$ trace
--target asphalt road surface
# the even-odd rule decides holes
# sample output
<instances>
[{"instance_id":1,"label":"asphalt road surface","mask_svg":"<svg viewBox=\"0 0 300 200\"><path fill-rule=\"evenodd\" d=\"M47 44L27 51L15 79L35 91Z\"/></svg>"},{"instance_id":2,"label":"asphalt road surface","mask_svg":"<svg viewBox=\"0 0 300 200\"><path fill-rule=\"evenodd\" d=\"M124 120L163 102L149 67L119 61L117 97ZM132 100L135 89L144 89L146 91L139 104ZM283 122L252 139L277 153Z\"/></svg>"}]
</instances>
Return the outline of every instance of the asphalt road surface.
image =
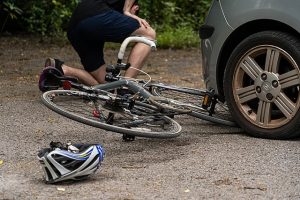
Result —
<instances>
[{"instance_id":1,"label":"asphalt road surface","mask_svg":"<svg viewBox=\"0 0 300 200\"><path fill-rule=\"evenodd\" d=\"M193 118L185 116L174 118L179 121L183 127L182 135L176 138L165 140L138 138L132 142L123 142L120 134L109 132L72 121L53 112L42 105L39 92L36 85L44 57L50 53L62 54L67 50L56 47L46 46L39 44L26 46L27 42L17 41L18 50L9 50L10 43L2 39L0 43L0 143L0 199L296 199L300 199L300 140L284 141L257 139L246 135L241 129L217 125ZM79 143L100 143L106 151L106 156L99 170L87 180L79 182L62 183L53 185L45 184L41 167L37 159L37 153L39 149L47 147L51 141ZM179 73L172 78L177 83L176 77L187 84L200 77L195 73L191 73L192 69L199 68L201 62L198 50L175 51L165 50L153 53L160 58L165 57L159 65L161 71L153 70L152 65L148 64L146 69L159 79L164 75L171 74L162 66L177 66L179 62L187 67L184 72L193 76L182 77L184 73ZM64 56L65 60L72 61L72 57ZM171 80L164 77L163 80ZM43 49L48 49L45 53Z\"/></svg>"},{"instance_id":2,"label":"asphalt road surface","mask_svg":"<svg viewBox=\"0 0 300 200\"><path fill-rule=\"evenodd\" d=\"M119 134L108 132L77 123L62 117L45 108L38 99L31 101L2 102L1 107L0 157L2 161L0 168L0 199L157 199L300 199L300 160L299 141L279 141L265 140L248 137L239 129L213 125L197 119L181 118L184 131L180 137L169 140L146 139L138 138L133 142L123 142ZM96 174L86 181L53 185L44 184L42 171L36 158L38 150L47 146L50 141L57 141L79 143L99 143L106 149L106 155L101 167Z\"/></svg>"}]
</instances>

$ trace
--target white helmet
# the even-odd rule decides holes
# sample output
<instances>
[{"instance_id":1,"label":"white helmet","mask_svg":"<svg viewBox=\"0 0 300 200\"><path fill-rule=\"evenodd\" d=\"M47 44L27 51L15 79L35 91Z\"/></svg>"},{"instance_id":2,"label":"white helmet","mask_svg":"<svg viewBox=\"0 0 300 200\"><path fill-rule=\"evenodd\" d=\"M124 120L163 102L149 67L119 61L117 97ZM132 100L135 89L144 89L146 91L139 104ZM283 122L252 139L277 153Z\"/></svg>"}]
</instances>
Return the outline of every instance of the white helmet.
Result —
<instances>
[{"instance_id":1,"label":"white helmet","mask_svg":"<svg viewBox=\"0 0 300 200\"><path fill-rule=\"evenodd\" d=\"M99 168L102 161L105 153L103 148L98 144L88 145L90 144L78 144L74 145L68 144L65 146L58 142L51 142L49 148L42 149L38 154L38 158L43 168L45 174L45 178L47 183L54 183L62 181L71 180L81 180L86 178L90 175L94 173Z\"/></svg>"}]
</instances>

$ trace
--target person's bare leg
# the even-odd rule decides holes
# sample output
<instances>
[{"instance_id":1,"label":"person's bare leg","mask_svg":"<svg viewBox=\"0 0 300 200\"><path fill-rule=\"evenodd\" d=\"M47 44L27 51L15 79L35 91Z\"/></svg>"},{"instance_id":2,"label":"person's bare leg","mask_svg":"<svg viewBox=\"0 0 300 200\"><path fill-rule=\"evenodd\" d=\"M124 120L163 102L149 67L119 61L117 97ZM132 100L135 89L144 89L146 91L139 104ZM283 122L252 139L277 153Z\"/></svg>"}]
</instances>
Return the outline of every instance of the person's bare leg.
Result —
<instances>
[{"instance_id":1,"label":"person's bare leg","mask_svg":"<svg viewBox=\"0 0 300 200\"><path fill-rule=\"evenodd\" d=\"M151 49L152 48L147 45L142 43L137 43L132 49L130 54L129 57L128 62L130 63L132 67L139 69L141 69L146 60L150 53ZM144 36L150 39L155 40L156 36L156 34L154 30L150 27L146 28L145 27L141 27L132 34L134 35ZM126 77L133 78L137 76L138 72L137 70L130 68L126 71L125 76Z\"/></svg>"},{"instance_id":2,"label":"person's bare leg","mask_svg":"<svg viewBox=\"0 0 300 200\"><path fill-rule=\"evenodd\" d=\"M84 84L91 86L98 84L100 83L88 72L82 69L75 68L67 66L68 65L63 64L62 67L63 71L66 76L73 76L77 78Z\"/></svg>"},{"instance_id":3,"label":"person's bare leg","mask_svg":"<svg viewBox=\"0 0 300 200\"><path fill-rule=\"evenodd\" d=\"M105 80L106 72L106 67L107 66L103 65L96 70L92 72L89 73L93 76L93 77L98 83L102 84L106 82Z\"/></svg>"},{"instance_id":4,"label":"person's bare leg","mask_svg":"<svg viewBox=\"0 0 300 200\"><path fill-rule=\"evenodd\" d=\"M141 69L145 62L145 61L150 53L151 49L148 45L141 43L137 43L133 48L131 51L128 62L130 63L132 67L139 69ZM137 76L139 72L138 70L131 68L130 68L126 71L125 76L126 77L133 78Z\"/></svg>"}]
</instances>

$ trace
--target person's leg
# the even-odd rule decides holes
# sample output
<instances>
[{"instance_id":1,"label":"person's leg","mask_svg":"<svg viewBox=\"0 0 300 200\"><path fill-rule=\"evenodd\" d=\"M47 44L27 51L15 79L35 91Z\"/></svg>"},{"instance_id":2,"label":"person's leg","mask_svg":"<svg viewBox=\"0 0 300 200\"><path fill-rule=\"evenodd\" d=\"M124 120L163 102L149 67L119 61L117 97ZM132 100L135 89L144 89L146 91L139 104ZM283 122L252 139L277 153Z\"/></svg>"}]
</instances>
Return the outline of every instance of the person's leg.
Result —
<instances>
[{"instance_id":1,"label":"person's leg","mask_svg":"<svg viewBox=\"0 0 300 200\"><path fill-rule=\"evenodd\" d=\"M131 65L133 67L139 69L141 69L148 56L150 53L151 49L152 48L147 45L142 43L137 43L132 49L130 53L128 61ZM156 34L154 30L150 27L146 28L145 27L141 27L134 32L133 31L133 35L137 35L146 37L152 40L155 40L156 36ZM125 76L126 77L128 77L133 78L137 76L138 72L138 71L132 68L130 68L126 71Z\"/></svg>"},{"instance_id":2,"label":"person's leg","mask_svg":"<svg viewBox=\"0 0 300 200\"><path fill-rule=\"evenodd\" d=\"M109 12L107 12L87 19L79 23L75 29L68 32L68 38L72 45L75 50L79 56L84 69L80 69L71 67L66 65L62 65L62 68L65 74L65 75L77 77L81 82L87 85L93 86L101 83L105 83L105 79L106 71L104 58L103 52L104 44L102 32L105 22L104 18L109 17Z\"/></svg>"},{"instance_id":3,"label":"person's leg","mask_svg":"<svg viewBox=\"0 0 300 200\"><path fill-rule=\"evenodd\" d=\"M105 81L106 71L106 67L107 66L103 65L101 66L96 70L91 72L90 71L90 75L92 75L95 80L100 84L107 82Z\"/></svg>"},{"instance_id":4,"label":"person's leg","mask_svg":"<svg viewBox=\"0 0 300 200\"><path fill-rule=\"evenodd\" d=\"M81 82L85 84L90 86L98 84L98 82L91 74L86 71L82 69L75 68L65 65L64 62L59 59L49 58L47 58L44 65L45 68L51 67L55 68L59 71L64 75L67 76L76 77Z\"/></svg>"},{"instance_id":5,"label":"person's leg","mask_svg":"<svg viewBox=\"0 0 300 200\"><path fill-rule=\"evenodd\" d=\"M86 71L70 67L66 65L63 65L63 70L66 75L75 76L84 83L90 85L94 85L105 82L106 69L103 57L103 53L104 41L118 42L121 38L131 34L136 35L143 36L153 40L156 38L156 32L150 27L138 27L139 25L137 21L129 17L123 15L117 12L107 12L107 13L90 18L83 23L81 23L77 30L68 36L73 46L79 55L82 63ZM149 46L142 43L138 43L133 47L128 60L132 67L140 69L148 56L151 50ZM134 69L128 69L125 74L126 77L136 77L138 71ZM107 21L110 21L109 27ZM105 30L103 28L105 24Z\"/></svg>"},{"instance_id":6,"label":"person's leg","mask_svg":"<svg viewBox=\"0 0 300 200\"><path fill-rule=\"evenodd\" d=\"M84 84L91 86L99 84L100 82L95 79L90 73L82 69L75 68L68 66L64 64L62 66L63 71L66 76L73 76L77 78Z\"/></svg>"}]
</instances>

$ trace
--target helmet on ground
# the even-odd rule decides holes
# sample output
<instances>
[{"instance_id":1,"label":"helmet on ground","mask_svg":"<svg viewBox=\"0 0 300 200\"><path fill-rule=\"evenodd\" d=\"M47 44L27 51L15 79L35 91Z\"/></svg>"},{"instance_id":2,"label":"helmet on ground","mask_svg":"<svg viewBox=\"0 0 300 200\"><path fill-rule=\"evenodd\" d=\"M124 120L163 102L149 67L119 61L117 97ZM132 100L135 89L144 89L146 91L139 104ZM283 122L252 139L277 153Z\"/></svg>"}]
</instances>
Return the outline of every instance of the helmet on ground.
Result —
<instances>
[{"instance_id":1,"label":"helmet on ground","mask_svg":"<svg viewBox=\"0 0 300 200\"><path fill-rule=\"evenodd\" d=\"M70 145L72 144L63 145L58 142L50 142L50 148L46 148L39 151L38 158L43 168L44 173L45 177L47 183L54 183L62 181L73 180L81 180L86 178L90 175L95 173L95 172L100 166L105 154L104 149L98 144L78 144Z\"/></svg>"}]
</instances>

